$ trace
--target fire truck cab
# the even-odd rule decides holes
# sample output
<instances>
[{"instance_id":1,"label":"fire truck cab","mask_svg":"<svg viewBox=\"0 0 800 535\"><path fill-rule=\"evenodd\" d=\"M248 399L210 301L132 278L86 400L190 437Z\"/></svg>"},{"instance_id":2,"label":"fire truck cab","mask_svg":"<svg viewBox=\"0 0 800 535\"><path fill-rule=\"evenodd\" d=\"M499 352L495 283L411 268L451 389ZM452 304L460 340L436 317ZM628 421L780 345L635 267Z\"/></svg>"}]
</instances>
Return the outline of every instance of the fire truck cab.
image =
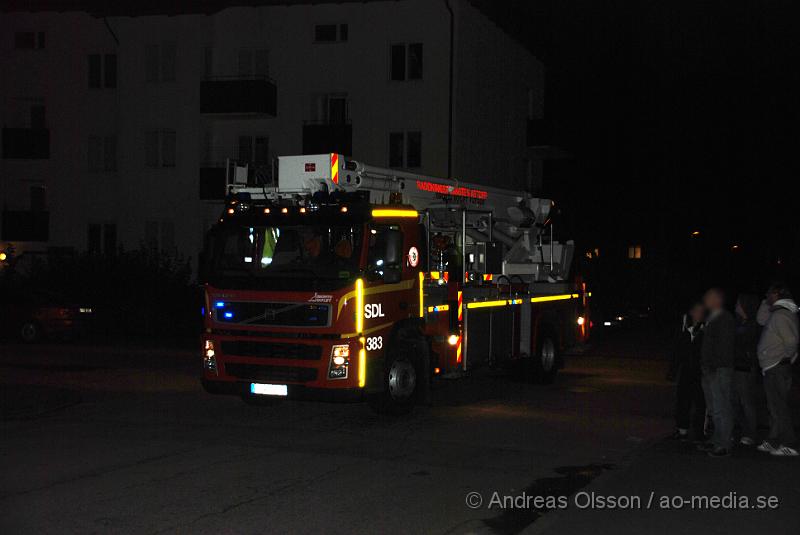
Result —
<instances>
[{"instance_id":1,"label":"fire truck cab","mask_svg":"<svg viewBox=\"0 0 800 535\"><path fill-rule=\"evenodd\" d=\"M561 363L561 351L589 337L588 294L582 281L570 278L573 244L555 242L549 216L552 201L533 198L524 192L499 189L369 166L336 154L278 157L276 184L255 185L229 180L229 196L218 222L208 233L202 273L205 284L202 382L208 392L237 394L250 403L280 397L367 399L380 412L401 413L430 400L430 383L435 377L455 378L482 367L508 367L532 380L552 381Z\"/></svg>"}]
</instances>

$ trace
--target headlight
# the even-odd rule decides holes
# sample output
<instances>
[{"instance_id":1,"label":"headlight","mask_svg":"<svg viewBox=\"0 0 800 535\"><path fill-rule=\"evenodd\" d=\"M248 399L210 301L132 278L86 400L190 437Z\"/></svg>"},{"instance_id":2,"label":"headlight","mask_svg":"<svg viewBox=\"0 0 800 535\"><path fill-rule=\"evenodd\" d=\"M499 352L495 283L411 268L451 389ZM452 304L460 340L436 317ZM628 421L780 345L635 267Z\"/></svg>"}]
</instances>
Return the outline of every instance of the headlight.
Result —
<instances>
[{"instance_id":1,"label":"headlight","mask_svg":"<svg viewBox=\"0 0 800 535\"><path fill-rule=\"evenodd\" d=\"M346 379L348 376L349 362L350 348L348 344L333 345L331 352L328 379Z\"/></svg>"},{"instance_id":2,"label":"headlight","mask_svg":"<svg viewBox=\"0 0 800 535\"><path fill-rule=\"evenodd\" d=\"M451 334L448 338L448 344L452 346L455 346L458 342L459 337L455 334Z\"/></svg>"},{"instance_id":3,"label":"headlight","mask_svg":"<svg viewBox=\"0 0 800 535\"><path fill-rule=\"evenodd\" d=\"M204 370L208 371L215 374L218 374L218 370L216 361L214 343L210 340L205 340L204 344L203 365Z\"/></svg>"}]
</instances>

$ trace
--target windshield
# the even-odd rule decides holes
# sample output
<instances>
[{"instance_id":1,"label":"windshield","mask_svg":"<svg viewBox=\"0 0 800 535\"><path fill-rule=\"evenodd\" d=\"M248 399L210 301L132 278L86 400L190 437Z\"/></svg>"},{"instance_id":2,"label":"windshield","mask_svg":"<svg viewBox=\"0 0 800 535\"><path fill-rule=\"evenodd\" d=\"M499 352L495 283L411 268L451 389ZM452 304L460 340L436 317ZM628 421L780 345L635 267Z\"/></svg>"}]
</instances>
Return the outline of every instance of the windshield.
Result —
<instances>
[{"instance_id":1,"label":"windshield","mask_svg":"<svg viewBox=\"0 0 800 535\"><path fill-rule=\"evenodd\" d=\"M282 287L288 286L308 290L336 287L351 280L359 270L362 241L362 225L322 225L239 227L219 229L212 233L208 252L209 282L215 285L234 287L275 287L276 281L280 281ZM291 281L301 281L298 285Z\"/></svg>"}]
</instances>

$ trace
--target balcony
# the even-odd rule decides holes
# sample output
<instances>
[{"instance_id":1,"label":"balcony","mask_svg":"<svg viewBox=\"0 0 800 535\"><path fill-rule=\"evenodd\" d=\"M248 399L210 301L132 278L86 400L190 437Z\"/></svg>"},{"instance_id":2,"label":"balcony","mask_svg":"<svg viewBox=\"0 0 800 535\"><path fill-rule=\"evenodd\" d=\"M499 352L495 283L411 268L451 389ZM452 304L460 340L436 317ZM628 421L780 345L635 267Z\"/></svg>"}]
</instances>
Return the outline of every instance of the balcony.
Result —
<instances>
[{"instance_id":1,"label":"balcony","mask_svg":"<svg viewBox=\"0 0 800 535\"><path fill-rule=\"evenodd\" d=\"M311 154L334 153L342 154L348 156L352 156L352 124L348 123L328 123L306 122L303 126L303 154Z\"/></svg>"},{"instance_id":2,"label":"balcony","mask_svg":"<svg viewBox=\"0 0 800 535\"><path fill-rule=\"evenodd\" d=\"M50 156L50 143L49 130L42 128L4 128L2 130L2 150L4 159L48 159Z\"/></svg>"},{"instance_id":3,"label":"balcony","mask_svg":"<svg viewBox=\"0 0 800 535\"><path fill-rule=\"evenodd\" d=\"M275 117L277 108L277 91L275 83L266 77L215 77L200 81L200 113L208 114L266 115Z\"/></svg>"},{"instance_id":4,"label":"balcony","mask_svg":"<svg viewBox=\"0 0 800 535\"><path fill-rule=\"evenodd\" d=\"M527 147L546 146L553 145L553 122L547 119L529 119L527 120L526 139L526 143Z\"/></svg>"},{"instance_id":5,"label":"balcony","mask_svg":"<svg viewBox=\"0 0 800 535\"><path fill-rule=\"evenodd\" d=\"M44 242L49 240L49 212L45 211L23 211L3 210L2 215L2 233L0 239L7 241L37 241Z\"/></svg>"}]
</instances>

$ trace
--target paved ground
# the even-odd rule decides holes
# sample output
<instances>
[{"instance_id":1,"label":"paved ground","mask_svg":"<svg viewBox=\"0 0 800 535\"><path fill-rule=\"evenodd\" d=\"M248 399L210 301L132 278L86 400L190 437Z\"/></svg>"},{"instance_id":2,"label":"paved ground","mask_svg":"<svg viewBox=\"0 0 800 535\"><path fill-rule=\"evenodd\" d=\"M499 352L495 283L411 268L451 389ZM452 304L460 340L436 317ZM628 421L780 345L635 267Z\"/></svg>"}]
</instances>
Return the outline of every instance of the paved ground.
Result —
<instances>
[{"instance_id":1,"label":"paved ground","mask_svg":"<svg viewBox=\"0 0 800 535\"><path fill-rule=\"evenodd\" d=\"M671 452L655 442L671 430L672 387L663 381L665 361L656 359L660 350L630 343L602 345L591 354L567 359L567 368L554 386L529 385L492 375L438 384L434 404L400 420L376 417L366 405L287 402L271 407L249 407L236 398L210 396L200 391L195 377L197 358L189 350L66 346L0 346L0 380L2 387L0 466L0 533L139 533L143 532L234 533L515 533L527 530L585 533L598 520L556 511L543 515L536 509L503 510L487 506L493 494L568 494L606 482L627 485L632 473L640 490L667 480L657 463L643 460L650 454L669 461L680 458L704 467L706 459L687 452ZM470 492L480 492L485 502L474 510L465 505ZM796 495L784 496L784 504L800 504ZM604 510L603 520L616 518Z\"/></svg>"}]
</instances>

